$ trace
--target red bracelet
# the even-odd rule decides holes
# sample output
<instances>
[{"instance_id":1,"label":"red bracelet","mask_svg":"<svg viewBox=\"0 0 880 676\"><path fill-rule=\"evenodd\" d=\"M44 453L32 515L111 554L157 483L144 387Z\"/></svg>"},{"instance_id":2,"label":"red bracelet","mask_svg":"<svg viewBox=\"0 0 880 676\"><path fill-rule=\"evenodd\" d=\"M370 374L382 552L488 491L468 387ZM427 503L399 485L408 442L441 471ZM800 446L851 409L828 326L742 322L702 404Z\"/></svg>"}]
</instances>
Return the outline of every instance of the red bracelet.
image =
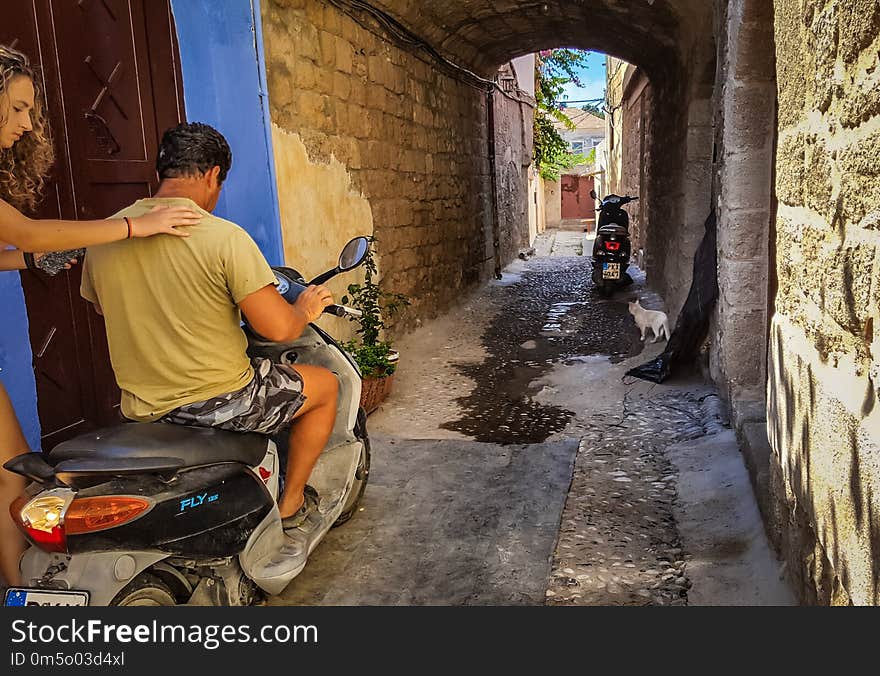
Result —
<instances>
[{"instance_id":1,"label":"red bracelet","mask_svg":"<svg viewBox=\"0 0 880 676\"><path fill-rule=\"evenodd\" d=\"M133 238L132 237L132 225L131 221L129 217L124 216L123 218L127 225L128 231L127 239Z\"/></svg>"}]
</instances>

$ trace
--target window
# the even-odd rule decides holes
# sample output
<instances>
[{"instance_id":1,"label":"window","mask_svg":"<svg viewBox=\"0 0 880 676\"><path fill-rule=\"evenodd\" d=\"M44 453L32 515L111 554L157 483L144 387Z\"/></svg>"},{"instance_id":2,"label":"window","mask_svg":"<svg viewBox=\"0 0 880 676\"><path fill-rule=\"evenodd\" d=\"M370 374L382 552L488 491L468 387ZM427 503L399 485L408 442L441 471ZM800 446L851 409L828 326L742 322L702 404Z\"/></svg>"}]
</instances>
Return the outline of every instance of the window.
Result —
<instances>
[{"instance_id":1,"label":"window","mask_svg":"<svg viewBox=\"0 0 880 676\"><path fill-rule=\"evenodd\" d=\"M573 153L579 153L583 152L584 146L584 141L573 141L571 144L571 149Z\"/></svg>"}]
</instances>

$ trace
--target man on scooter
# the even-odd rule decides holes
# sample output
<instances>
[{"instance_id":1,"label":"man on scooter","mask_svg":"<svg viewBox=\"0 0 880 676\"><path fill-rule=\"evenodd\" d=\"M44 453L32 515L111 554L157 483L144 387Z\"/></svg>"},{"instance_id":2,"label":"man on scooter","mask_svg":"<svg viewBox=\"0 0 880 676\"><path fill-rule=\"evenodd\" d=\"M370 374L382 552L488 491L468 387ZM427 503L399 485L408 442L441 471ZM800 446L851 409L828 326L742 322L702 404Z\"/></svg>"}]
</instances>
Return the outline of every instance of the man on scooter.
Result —
<instances>
[{"instance_id":1,"label":"man on scooter","mask_svg":"<svg viewBox=\"0 0 880 676\"><path fill-rule=\"evenodd\" d=\"M328 369L307 365L290 366L246 357L247 341L240 324L242 313L256 332L270 341L293 342L334 300L325 286L310 286L291 306L277 293L274 273L251 237L240 226L212 215L233 159L227 140L209 125L189 122L168 130L161 139L156 166L161 183L155 197L139 200L116 214L114 218L136 218L158 205L185 205L204 215L200 224L187 228L187 237L160 236L147 239L130 239L90 248L83 267L81 294L104 316L112 365L120 389L122 413L129 419L216 427L234 431L273 434L292 422L284 490L278 501L284 529L299 527L318 504L318 495L306 482L332 431L337 407L338 381Z\"/></svg>"}]
</instances>

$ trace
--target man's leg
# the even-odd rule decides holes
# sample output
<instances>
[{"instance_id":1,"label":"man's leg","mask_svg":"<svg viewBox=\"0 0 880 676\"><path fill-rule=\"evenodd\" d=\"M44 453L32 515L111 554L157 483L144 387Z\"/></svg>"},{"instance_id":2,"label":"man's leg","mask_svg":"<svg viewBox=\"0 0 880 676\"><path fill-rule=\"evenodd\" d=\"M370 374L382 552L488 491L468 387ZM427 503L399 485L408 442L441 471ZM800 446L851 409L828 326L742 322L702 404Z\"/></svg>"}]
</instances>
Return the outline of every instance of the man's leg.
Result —
<instances>
[{"instance_id":1,"label":"man's leg","mask_svg":"<svg viewBox=\"0 0 880 676\"><path fill-rule=\"evenodd\" d=\"M289 439L288 460L283 493L279 500L280 515L283 519L296 513L303 504L303 491L315 464L330 437L335 421L338 402L338 381L336 375L322 367L296 364L294 368L300 375L303 381L303 393L306 398L303 406L295 413Z\"/></svg>"}]
</instances>

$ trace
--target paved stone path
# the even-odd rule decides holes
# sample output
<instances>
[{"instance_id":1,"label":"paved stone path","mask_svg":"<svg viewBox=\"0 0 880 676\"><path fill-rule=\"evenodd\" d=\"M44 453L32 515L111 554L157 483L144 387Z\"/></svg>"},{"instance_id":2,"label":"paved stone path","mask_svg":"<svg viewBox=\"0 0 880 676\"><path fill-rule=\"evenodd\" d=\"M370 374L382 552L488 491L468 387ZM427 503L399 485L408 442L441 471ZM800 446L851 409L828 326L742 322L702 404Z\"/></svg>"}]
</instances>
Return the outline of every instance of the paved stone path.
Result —
<instances>
[{"instance_id":1,"label":"paved stone path","mask_svg":"<svg viewBox=\"0 0 880 676\"><path fill-rule=\"evenodd\" d=\"M721 419L715 391L696 375L657 385L624 376L626 370L660 353L664 344L642 346L625 301L637 295L645 307L662 310L662 299L645 287L643 275L635 274L635 286L608 299L593 297L589 275L591 240L580 231L545 232L535 243L535 257L511 264L502 277L469 296L449 314L398 340L401 359L392 397L367 421L374 441L373 470L361 512L344 527L334 530L314 552L305 571L271 604L414 604L685 605L692 594L704 604L793 602L770 554L736 445ZM680 495L679 467L701 480Z\"/></svg>"}]
</instances>

